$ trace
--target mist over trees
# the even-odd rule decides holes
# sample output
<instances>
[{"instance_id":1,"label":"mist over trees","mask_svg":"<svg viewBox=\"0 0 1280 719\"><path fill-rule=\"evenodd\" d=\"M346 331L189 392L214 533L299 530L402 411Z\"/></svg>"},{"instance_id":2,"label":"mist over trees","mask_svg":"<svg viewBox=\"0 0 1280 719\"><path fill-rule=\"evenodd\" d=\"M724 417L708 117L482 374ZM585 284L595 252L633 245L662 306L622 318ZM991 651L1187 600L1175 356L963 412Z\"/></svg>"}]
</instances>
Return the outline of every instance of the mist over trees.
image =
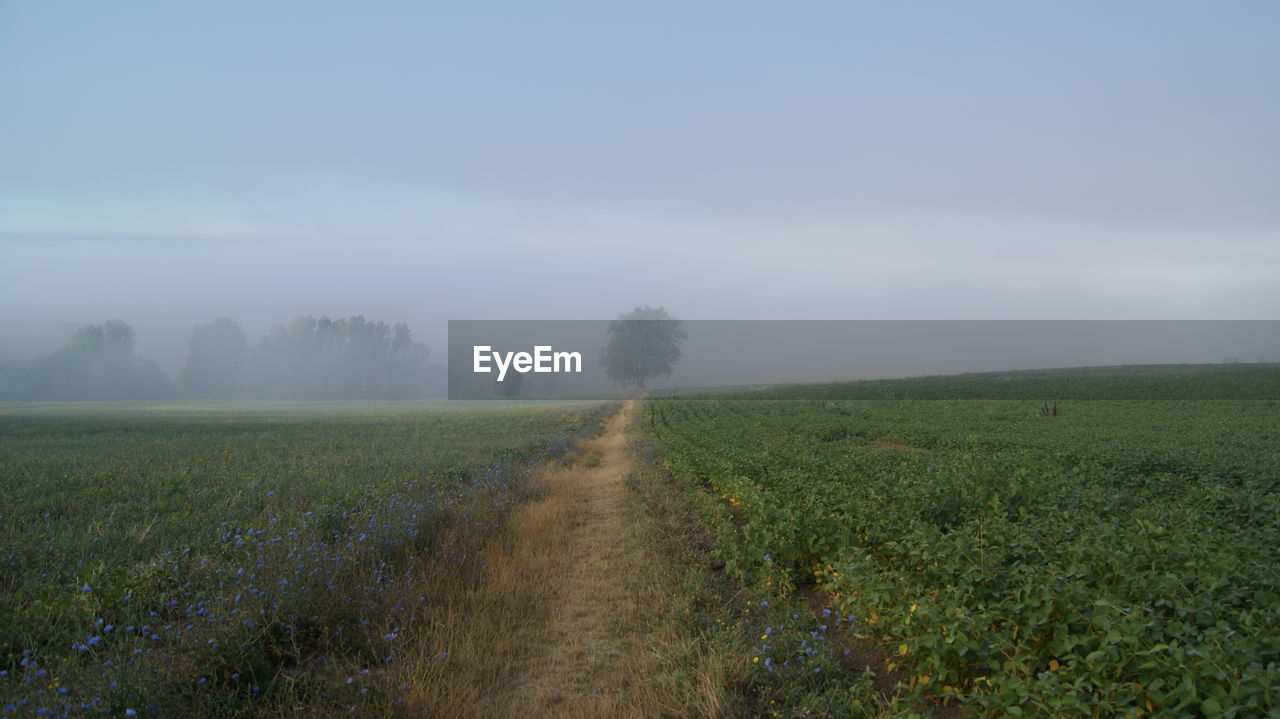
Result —
<instances>
[{"instance_id":1,"label":"mist over trees","mask_svg":"<svg viewBox=\"0 0 1280 719\"><path fill-rule=\"evenodd\" d=\"M247 334L241 326L229 318L222 317L194 327L190 342L187 361L181 372L183 387L187 394L195 397L210 398L227 398L240 396L243 388L244 372L249 350Z\"/></svg>"},{"instance_id":2,"label":"mist over trees","mask_svg":"<svg viewBox=\"0 0 1280 719\"><path fill-rule=\"evenodd\" d=\"M0 401L160 399L180 395L199 398L322 399L405 399L439 395L443 391L444 370L428 366L429 351L414 340L406 323L371 322L360 316L343 319L302 316L285 325L278 325L252 346L244 329L232 319L223 317L193 327L185 364L180 371L181 389L176 388L157 363L134 355L135 337L133 329L121 319L77 329L68 344L49 356L0 366Z\"/></svg>"},{"instance_id":3,"label":"mist over trees","mask_svg":"<svg viewBox=\"0 0 1280 719\"><path fill-rule=\"evenodd\" d=\"M248 362L245 383L250 396L261 398L327 398L346 399L369 398L387 399L423 397L431 390L427 369L428 352L424 346L413 341L410 329L404 322L389 326L381 322L368 322L361 316L337 320L304 316L294 319L288 326L278 325L257 344Z\"/></svg>"},{"instance_id":4,"label":"mist over trees","mask_svg":"<svg viewBox=\"0 0 1280 719\"><path fill-rule=\"evenodd\" d=\"M10 363L0 368L0 400L91 400L156 399L174 396L175 389L156 362L134 355L135 333L126 322L116 319L97 325L88 325L76 331L69 342L50 356L24 362Z\"/></svg>"}]
</instances>

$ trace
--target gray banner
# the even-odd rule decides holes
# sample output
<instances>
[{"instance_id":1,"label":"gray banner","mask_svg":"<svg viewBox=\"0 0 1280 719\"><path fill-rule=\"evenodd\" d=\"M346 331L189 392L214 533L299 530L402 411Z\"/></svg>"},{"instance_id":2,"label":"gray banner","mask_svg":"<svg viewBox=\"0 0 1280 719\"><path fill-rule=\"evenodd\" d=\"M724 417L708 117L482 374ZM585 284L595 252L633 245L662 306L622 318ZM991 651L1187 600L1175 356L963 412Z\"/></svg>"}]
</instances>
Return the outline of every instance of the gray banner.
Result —
<instances>
[{"instance_id":1,"label":"gray banner","mask_svg":"<svg viewBox=\"0 0 1280 719\"><path fill-rule=\"evenodd\" d=\"M449 322L448 359L450 399L603 399L630 396L638 392L669 394L742 390L767 386L1020 370L1131 365L1253 364L1280 361L1280 321L798 321L698 320L664 324L660 321L454 321ZM976 382L969 388L937 386L919 397L1018 397L1017 380L995 390ZM1255 382L1250 398L1280 399L1279 365L1271 381ZM1207 387L1186 387L1187 398L1237 398L1239 393ZM1090 388L1081 383L1078 394L1099 399L1120 398L1105 382ZM1131 387L1123 398L1169 398L1167 388L1157 391ZM1030 382L1023 387L1027 398L1044 399L1043 387Z\"/></svg>"}]
</instances>

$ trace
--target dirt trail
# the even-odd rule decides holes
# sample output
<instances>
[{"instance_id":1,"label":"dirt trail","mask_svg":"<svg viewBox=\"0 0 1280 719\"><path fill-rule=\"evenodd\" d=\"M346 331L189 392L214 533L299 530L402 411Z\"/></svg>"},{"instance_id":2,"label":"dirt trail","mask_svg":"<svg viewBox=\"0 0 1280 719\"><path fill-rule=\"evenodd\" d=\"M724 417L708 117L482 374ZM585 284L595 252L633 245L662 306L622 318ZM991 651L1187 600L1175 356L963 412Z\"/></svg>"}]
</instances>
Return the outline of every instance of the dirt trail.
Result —
<instances>
[{"instance_id":1,"label":"dirt trail","mask_svg":"<svg viewBox=\"0 0 1280 719\"><path fill-rule=\"evenodd\" d=\"M605 421L601 434L578 445L565 463L545 466L540 478L543 494L514 512L500 541L481 549L485 571L481 582L449 607L445 622L447 659L427 661L411 708L426 716L561 717L644 717L672 714L671 700L652 681L662 670L652 648L664 640L655 635L661 617L653 615L670 583L659 579L655 557L641 543L625 480L637 467L631 440L634 404L630 401Z\"/></svg>"},{"instance_id":2,"label":"dirt trail","mask_svg":"<svg viewBox=\"0 0 1280 719\"><path fill-rule=\"evenodd\" d=\"M598 702L605 698L599 692L626 689L615 685L610 670L627 652L627 636L621 636L619 623L633 612L635 597L629 590L638 561L633 528L623 507L624 479L635 467L628 438L633 414L630 401L607 421L602 434L585 444L574 465L554 471L546 478L552 492L560 493L576 505L572 525L568 529L560 550L566 561L559 583L559 601L537 641L531 645L528 659L515 684L515 694L526 710L560 715L562 703Z\"/></svg>"}]
</instances>

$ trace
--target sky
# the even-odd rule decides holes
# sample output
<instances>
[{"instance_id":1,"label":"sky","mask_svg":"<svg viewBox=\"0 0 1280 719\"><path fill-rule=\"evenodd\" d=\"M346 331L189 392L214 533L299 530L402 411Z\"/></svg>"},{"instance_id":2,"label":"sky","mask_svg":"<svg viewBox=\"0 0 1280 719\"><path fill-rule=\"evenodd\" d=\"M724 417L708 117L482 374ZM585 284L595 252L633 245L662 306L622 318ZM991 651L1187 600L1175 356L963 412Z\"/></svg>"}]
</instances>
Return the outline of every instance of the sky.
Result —
<instances>
[{"instance_id":1,"label":"sky","mask_svg":"<svg viewBox=\"0 0 1280 719\"><path fill-rule=\"evenodd\" d=\"M0 0L0 360L49 351L80 325L121 317L138 329L139 348L174 370L193 324L230 315L255 334L301 313L409 322L440 354L447 319L602 319L648 303L687 319L1280 319L1280 4L1272 2L886 3L828 2L349 2L89 3Z\"/></svg>"}]
</instances>

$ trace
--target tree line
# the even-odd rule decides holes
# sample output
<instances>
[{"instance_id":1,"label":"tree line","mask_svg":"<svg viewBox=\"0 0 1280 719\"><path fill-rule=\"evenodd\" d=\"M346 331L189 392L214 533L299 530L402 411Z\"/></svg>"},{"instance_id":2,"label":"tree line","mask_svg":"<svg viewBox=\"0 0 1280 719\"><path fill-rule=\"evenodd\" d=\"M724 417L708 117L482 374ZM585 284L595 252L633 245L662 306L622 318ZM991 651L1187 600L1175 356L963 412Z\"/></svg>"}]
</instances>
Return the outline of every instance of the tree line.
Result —
<instances>
[{"instance_id":1,"label":"tree line","mask_svg":"<svg viewBox=\"0 0 1280 719\"><path fill-rule=\"evenodd\" d=\"M231 318L219 318L194 327L178 382L172 382L156 362L135 354L136 335L129 325L120 319L78 329L65 346L45 357L0 365L0 400L96 400L153 399L177 397L291 399L403 399L430 396L439 391L438 382L428 365L429 350L413 340L408 324L367 321L362 315L343 319L303 316L274 328L252 345L245 330Z\"/></svg>"}]
</instances>

